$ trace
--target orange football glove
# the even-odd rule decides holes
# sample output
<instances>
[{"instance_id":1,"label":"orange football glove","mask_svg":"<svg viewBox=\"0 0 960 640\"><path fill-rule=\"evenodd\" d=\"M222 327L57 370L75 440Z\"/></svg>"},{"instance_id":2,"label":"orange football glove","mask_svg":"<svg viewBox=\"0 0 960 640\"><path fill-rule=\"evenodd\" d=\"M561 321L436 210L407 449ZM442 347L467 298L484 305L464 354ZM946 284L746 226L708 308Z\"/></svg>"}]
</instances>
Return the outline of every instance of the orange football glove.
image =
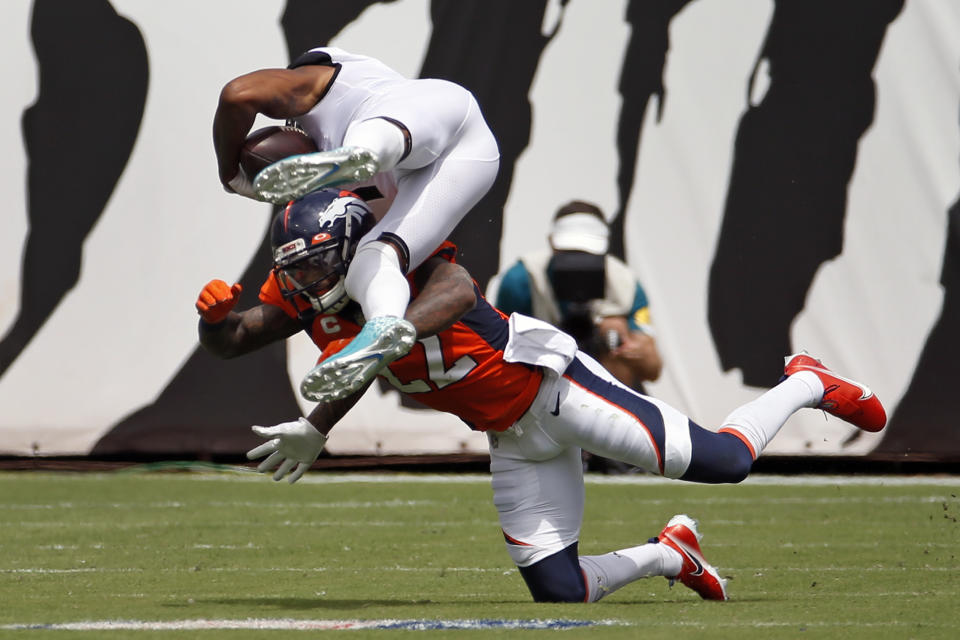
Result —
<instances>
[{"instance_id":1,"label":"orange football glove","mask_svg":"<svg viewBox=\"0 0 960 640\"><path fill-rule=\"evenodd\" d=\"M237 304L242 288L239 282L229 287L223 280L215 279L205 285L199 296L195 305L203 320L209 324L217 324L224 321L229 313Z\"/></svg>"}]
</instances>

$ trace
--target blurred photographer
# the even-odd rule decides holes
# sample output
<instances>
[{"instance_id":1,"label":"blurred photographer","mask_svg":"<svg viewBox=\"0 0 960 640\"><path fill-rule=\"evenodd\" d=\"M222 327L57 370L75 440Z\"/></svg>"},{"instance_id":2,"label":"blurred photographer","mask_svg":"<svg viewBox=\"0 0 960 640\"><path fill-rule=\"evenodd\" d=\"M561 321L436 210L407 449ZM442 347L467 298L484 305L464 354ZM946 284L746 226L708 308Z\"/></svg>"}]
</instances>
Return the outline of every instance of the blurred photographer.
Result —
<instances>
[{"instance_id":1,"label":"blurred photographer","mask_svg":"<svg viewBox=\"0 0 960 640\"><path fill-rule=\"evenodd\" d=\"M496 307L508 314L516 312L538 318L559 327L576 339L580 348L594 357L619 380L634 389L643 392L643 382L656 380L661 373L662 361L656 346L645 292L626 264L614 256L607 255L609 230L602 212L596 205L580 201L573 201L558 209L549 236L550 248L521 256L518 262L500 275L489 293Z\"/></svg>"}]
</instances>

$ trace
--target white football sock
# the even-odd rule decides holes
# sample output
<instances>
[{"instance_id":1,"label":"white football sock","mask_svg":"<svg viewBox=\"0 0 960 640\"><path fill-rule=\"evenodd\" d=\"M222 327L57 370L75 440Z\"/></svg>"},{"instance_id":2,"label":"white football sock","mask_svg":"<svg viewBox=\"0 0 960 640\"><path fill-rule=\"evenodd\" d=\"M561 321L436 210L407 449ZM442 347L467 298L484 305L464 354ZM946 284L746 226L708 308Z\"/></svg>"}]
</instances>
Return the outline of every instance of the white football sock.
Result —
<instances>
[{"instance_id":1,"label":"white football sock","mask_svg":"<svg viewBox=\"0 0 960 640\"><path fill-rule=\"evenodd\" d=\"M586 577L587 601L594 602L635 580L655 576L675 577L682 569L682 557L667 545L656 543L648 543L640 546L625 549L598 556L579 556L580 566Z\"/></svg>"},{"instance_id":2,"label":"white football sock","mask_svg":"<svg viewBox=\"0 0 960 640\"><path fill-rule=\"evenodd\" d=\"M791 415L801 408L817 406L822 398L824 389L821 380L811 371L801 371L792 375L754 400L734 410L722 423L719 431L735 431L748 441L756 458L773 438Z\"/></svg>"},{"instance_id":3,"label":"white football sock","mask_svg":"<svg viewBox=\"0 0 960 640\"><path fill-rule=\"evenodd\" d=\"M406 143L402 130L396 125L382 118L372 118L351 124L348 128L344 137L343 146L354 146L361 147L371 150L378 160L378 171L382 172L392 170L399 161L404 152Z\"/></svg>"},{"instance_id":4,"label":"white football sock","mask_svg":"<svg viewBox=\"0 0 960 640\"><path fill-rule=\"evenodd\" d=\"M346 290L349 297L360 304L364 315L367 320L377 317L388 316L403 318L410 299L409 285L400 267L398 255L392 246L379 241L374 241L363 245L358 249L349 267L345 281Z\"/></svg>"}]
</instances>

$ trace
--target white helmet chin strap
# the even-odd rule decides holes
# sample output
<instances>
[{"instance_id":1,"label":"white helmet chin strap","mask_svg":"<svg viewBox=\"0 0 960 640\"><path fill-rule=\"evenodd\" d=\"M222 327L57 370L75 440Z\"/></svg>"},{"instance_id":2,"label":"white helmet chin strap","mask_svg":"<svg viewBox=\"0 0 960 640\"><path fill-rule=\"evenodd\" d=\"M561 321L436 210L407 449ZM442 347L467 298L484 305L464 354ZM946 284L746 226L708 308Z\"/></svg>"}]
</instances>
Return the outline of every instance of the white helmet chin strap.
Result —
<instances>
[{"instance_id":1,"label":"white helmet chin strap","mask_svg":"<svg viewBox=\"0 0 960 640\"><path fill-rule=\"evenodd\" d=\"M342 276L335 286L325 293L318 297L311 294L305 291L304 294L308 299L315 310L321 313L329 314L338 312L350 301L347 296L343 277Z\"/></svg>"},{"instance_id":2,"label":"white helmet chin strap","mask_svg":"<svg viewBox=\"0 0 960 640\"><path fill-rule=\"evenodd\" d=\"M346 294L345 279L342 275L338 282L329 290L319 296L312 294L291 275L284 270L283 278L290 282L309 303L314 310L319 313L328 314L335 313L345 307L349 300Z\"/></svg>"}]
</instances>

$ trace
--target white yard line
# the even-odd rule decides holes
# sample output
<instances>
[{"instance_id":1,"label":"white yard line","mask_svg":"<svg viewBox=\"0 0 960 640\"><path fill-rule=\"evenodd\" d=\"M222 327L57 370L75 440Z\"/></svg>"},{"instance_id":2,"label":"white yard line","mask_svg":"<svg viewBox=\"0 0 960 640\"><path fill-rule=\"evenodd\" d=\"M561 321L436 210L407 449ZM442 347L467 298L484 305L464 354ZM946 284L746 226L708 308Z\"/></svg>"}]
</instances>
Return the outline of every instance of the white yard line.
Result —
<instances>
[{"instance_id":1,"label":"white yard line","mask_svg":"<svg viewBox=\"0 0 960 640\"><path fill-rule=\"evenodd\" d=\"M0 630L131 631L252 630L352 630L373 629L396 630L424 630L545 629L561 630L597 626L631 626L629 622L606 619L602 620L538 619L523 620L489 619L460 619L436 620L424 619L336 620L279 618L275 619L203 619L172 621L109 620L56 623L25 623L0 625ZM662 620L644 620L644 626L653 627L707 629L714 628L742 629L793 628L798 630L819 629L917 627L916 623L891 620L870 623L857 620L804 621L768 621L746 622ZM953 623L931 621L922 625L922 629L954 629Z\"/></svg>"},{"instance_id":2,"label":"white yard line","mask_svg":"<svg viewBox=\"0 0 960 640\"><path fill-rule=\"evenodd\" d=\"M175 631L216 629L231 630L345 630L372 629L421 630L456 629L567 629L594 626L625 626L629 623L610 620L564 620L560 619L508 620L485 619L481 620L395 620L391 619L373 620L317 620L285 619L250 619L240 620L218 619L205 619L174 621L151 621L117 620L91 621L45 624L14 624L0 625L2 630L24 630L28 629L84 631L141 630Z\"/></svg>"},{"instance_id":3,"label":"white yard line","mask_svg":"<svg viewBox=\"0 0 960 640\"><path fill-rule=\"evenodd\" d=\"M822 497L788 496L771 497L740 496L683 497L683 504L708 505L740 505L763 504L773 500L779 504L799 505L854 504L897 504L946 503L957 499L957 493L919 496L844 496ZM431 506L440 503L433 501L407 501L400 505L393 502L385 503L321 503L267 502L250 504L261 511L342 508L378 508L420 506ZM354 521L348 520L312 521L299 520L277 522L282 525L340 525L393 526L400 523L387 520L372 520ZM631 504L653 506L676 504L679 500L675 497L663 498L631 498ZM0 526L66 526L62 523L47 521L0 521ZM70 522L68 526L101 525L118 528L117 524L98 521L89 523L80 522ZM0 505L0 508L34 510L43 505ZM214 508L221 503L197 501L190 504L191 508L203 507ZM56 508L73 509L97 508L97 505L76 504ZM134 506L146 509L148 505L127 503L112 505L126 510ZM464 524L468 521L434 523L436 527L442 524L449 526ZM473 519L472 523L487 524L487 520ZM144 526L144 524L126 525L134 528ZM154 512L158 507L149 506ZM165 520L161 524L171 524ZM152 520L151 526L158 521Z\"/></svg>"},{"instance_id":4,"label":"white yard line","mask_svg":"<svg viewBox=\"0 0 960 640\"><path fill-rule=\"evenodd\" d=\"M807 475L791 476L756 474L748 477L741 485L786 486L928 486L960 486L960 475L921 475L917 476L865 475ZM491 478L485 474L386 474L315 473L306 475L298 482L312 484L373 483L388 484L392 483L489 484ZM586 474L585 484L606 485L647 485L670 484L691 486L695 484L647 474L614 475ZM196 478L204 480L221 480L226 482L268 480L262 476L218 476L214 474L204 474Z\"/></svg>"},{"instance_id":5,"label":"white yard line","mask_svg":"<svg viewBox=\"0 0 960 640\"><path fill-rule=\"evenodd\" d=\"M374 571L379 572L421 573L452 572L477 573L502 573L514 570L507 567L468 567L418 566L414 567L394 565L390 566L356 567L268 567L262 568L240 567L204 567L202 573L304 573L344 572L363 573ZM815 573L823 572L832 573L882 573L933 572L954 571L953 567L937 566L918 566L908 567L896 566L848 567L825 566L785 567L738 567L736 572L761 574L765 572L778 573L784 572ZM0 568L0 574L53 574L142 573L147 570L141 568L118 567L120 568L76 568L64 569L42 568ZM167 574L184 573L192 574L197 572L193 567L174 568L166 567L159 569L151 569L150 572Z\"/></svg>"},{"instance_id":6,"label":"white yard line","mask_svg":"<svg viewBox=\"0 0 960 640\"><path fill-rule=\"evenodd\" d=\"M741 485L783 486L941 486L960 487L960 475L939 474L903 476L899 475L792 475L752 474ZM472 473L456 474L420 473L393 473L311 472L302 477L297 484L330 484L353 483L383 484L400 483L423 484L490 484L490 474ZM669 484L692 486L697 483L689 483L644 473L624 475L606 475L590 473L585 476L585 484L608 485L648 485ZM236 472L200 472L188 475L164 476L179 481L226 482L230 483L243 482L271 483L268 476L252 472L248 468L238 467ZM84 473L80 477L104 479L120 477L111 473ZM51 508L45 505L33 508Z\"/></svg>"},{"instance_id":7,"label":"white yard line","mask_svg":"<svg viewBox=\"0 0 960 640\"><path fill-rule=\"evenodd\" d=\"M271 502L268 506L277 507L316 508L404 508L414 506L431 506L443 503L435 500L396 500L383 501L343 501L292 503ZM0 509L19 510L47 510L51 509L98 508L129 509L131 503L85 501L72 501L44 504L0 504ZM250 507L260 509L264 507L264 502L248 501L230 501L210 500L208 501L168 501L149 503L136 502L139 507L152 509L178 509L199 505L218 508Z\"/></svg>"}]
</instances>

